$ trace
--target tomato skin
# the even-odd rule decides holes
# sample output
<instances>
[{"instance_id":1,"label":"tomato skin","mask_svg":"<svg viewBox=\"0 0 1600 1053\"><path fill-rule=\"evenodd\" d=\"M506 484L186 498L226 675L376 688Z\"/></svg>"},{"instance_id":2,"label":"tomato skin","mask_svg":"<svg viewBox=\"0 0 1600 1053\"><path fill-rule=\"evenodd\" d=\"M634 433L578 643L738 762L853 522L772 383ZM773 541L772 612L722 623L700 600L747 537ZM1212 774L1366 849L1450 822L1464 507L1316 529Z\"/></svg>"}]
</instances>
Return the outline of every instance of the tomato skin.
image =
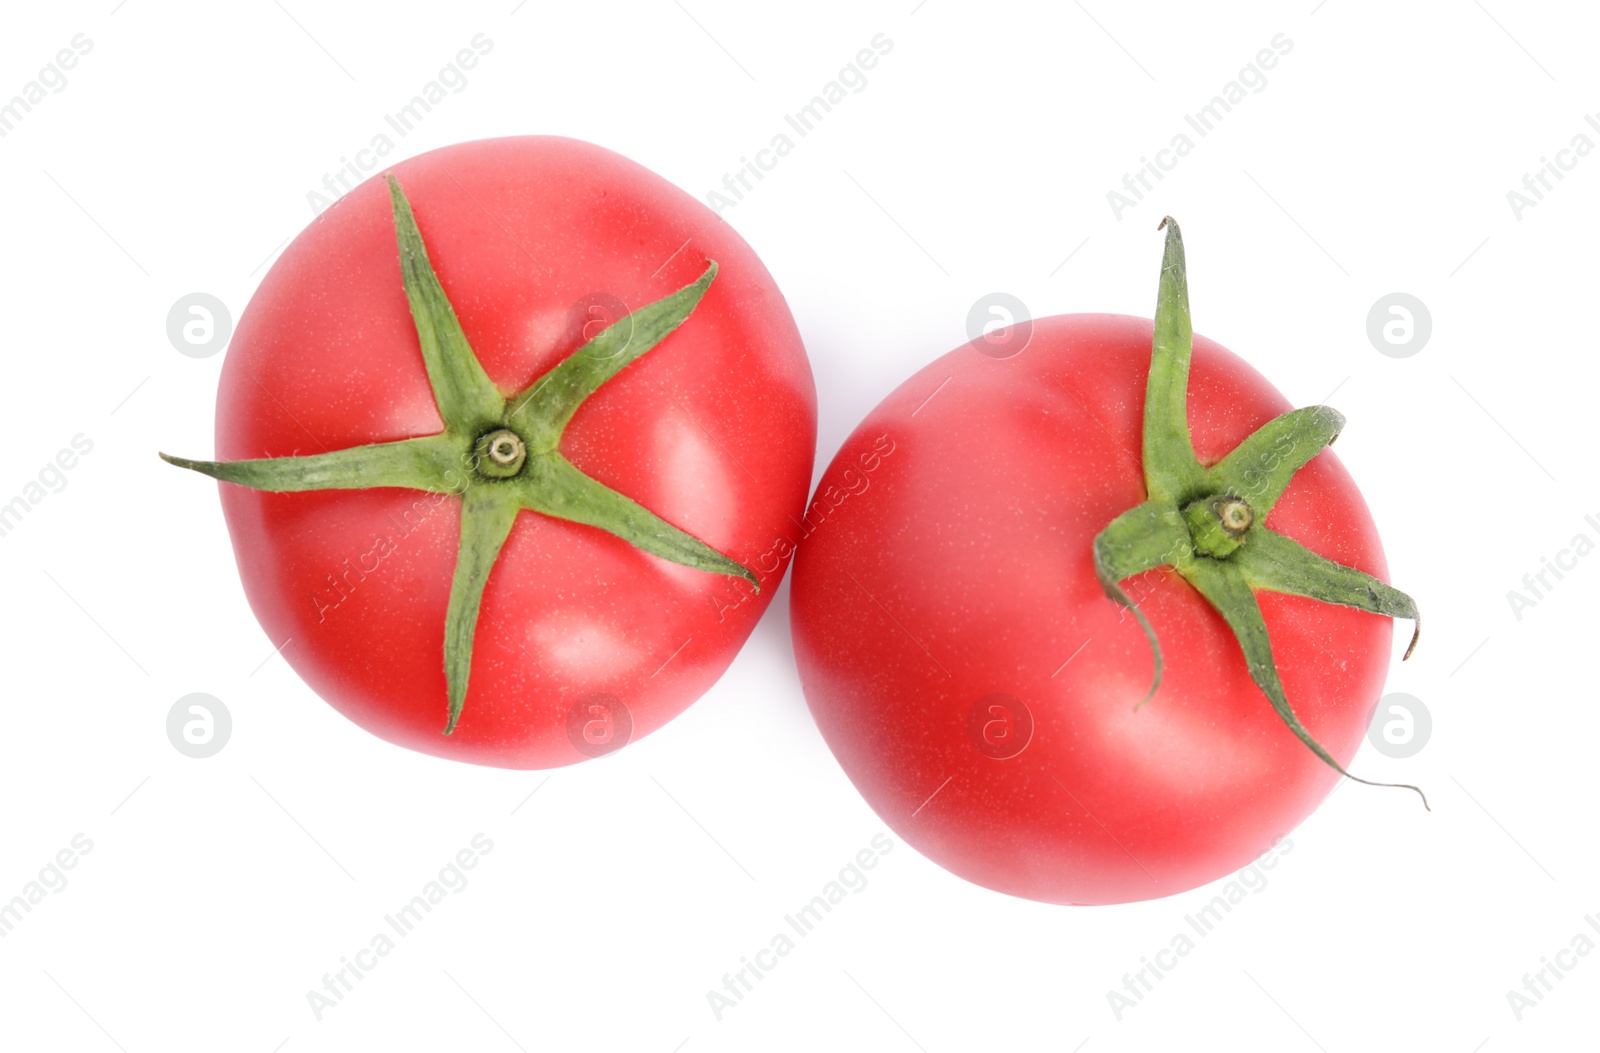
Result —
<instances>
[{"instance_id":1,"label":"tomato skin","mask_svg":"<svg viewBox=\"0 0 1600 1053\"><path fill-rule=\"evenodd\" d=\"M1108 522L1146 497L1138 454L1153 332L1150 320L1106 314L1036 319L1030 344L1013 358L994 359L965 344L917 373L887 397L846 440L818 487L836 487L874 443L893 447L862 488L818 519L814 500L792 581L791 619L797 662L809 708L847 775L882 819L913 847L960 877L1009 894L1058 904L1101 904L1150 899L1191 889L1242 867L1304 820L1340 778L1287 729L1249 675L1238 644L1218 614L1178 574L1164 567L1123 583L1152 621L1167 659L1161 691L1139 710L1153 670L1148 645L1134 618L1105 596L1093 570L1092 539ZM1393 632L1389 618L1294 597L1263 593L1259 598L1288 698L1308 730L1344 764L1359 748L1386 674ZM1265 523L1322 555L1387 580L1376 527L1351 477L1327 450L1300 471ZM1242 359L1196 334L1187 404L1196 453L1208 465L1291 405ZM1006 730L1006 716L973 707L995 693L1021 701L1014 727L1032 723L1032 736L1015 756L993 757L973 744L987 723L996 735Z\"/></svg>"},{"instance_id":2,"label":"tomato skin","mask_svg":"<svg viewBox=\"0 0 1600 1053\"><path fill-rule=\"evenodd\" d=\"M392 166L411 203L434 268L485 371L507 396L527 386L626 308L639 308L693 281L713 259L720 271L686 324L596 392L574 415L560 447L574 465L761 575L760 596L735 579L664 562L601 530L521 512L485 589L462 722L449 737L442 641L460 522L458 497L395 489L270 494L222 483L223 506L247 596L262 626L297 672L337 710L382 738L429 754L512 768L552 767L587 759L567 732L573 705L597 691L623 703L636 740L677 715L722 675L770 600L787 560L758 564L803 508L815 448L816 400L808 360L783 297L753 251L705 206L639 165L597 146L552 136L465 142ZM218 459L281 457L437 433L442 430L403 287L389 195L380 173L339 200L294 240L268 274L241 318L219 381L216 442Z\"/></svg>"}]
</instances>

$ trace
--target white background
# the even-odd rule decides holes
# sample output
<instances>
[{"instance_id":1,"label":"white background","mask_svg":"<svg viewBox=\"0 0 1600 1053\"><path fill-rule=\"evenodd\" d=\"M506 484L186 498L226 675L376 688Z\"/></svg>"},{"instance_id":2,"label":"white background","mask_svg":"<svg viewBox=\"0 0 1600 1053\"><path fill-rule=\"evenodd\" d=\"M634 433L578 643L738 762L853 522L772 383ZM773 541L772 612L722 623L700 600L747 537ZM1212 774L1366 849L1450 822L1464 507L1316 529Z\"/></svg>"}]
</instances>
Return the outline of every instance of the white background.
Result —
<instances>
[{"instance_id":1,"label":"white background","mask_svg":"<svg viewBox=\"0 0 1600 1053\"><path fill-rule=\"evenodd\" d=\"M1596 1048L1600 952L1585 958L1518 1022L1506 997L1600 913L1593 776L1600 726L1592 661L1600 556L1588 557L1518 621L1505 596L1595 517L1595 209L1600 159L1589 155L1519 218L1506 194L1577 135L1600 103L1591 10L1500 1L1193 4L825 2L773 7L722 0L338 5L107 1L6 9L0 40L0 99L19 89L79 32L94 48L0 143L4 330L0 501L11 499L80 431L95 447L0 545L6 696L0 751L0 900L16 895L79 832L94 848L0 943L0 1045L16 1050L926 1050L1572 1050ZM1036 314L1152 310L1164 211L1184 222L1196 327L1249 360L1298 405L1331 399L1351 420L1338 446L1382 528L1393 577L1429 614L1421 649L1388 683L1427 703L1433 738L1406 761L1363 747L1356 771L1424 785L1433 813L1402 794L1347 785L1293 835L1293 854L1120 1022L1106 1001L1212 892L1117 908L1067 909L1014 900L955 880L902 844L736 1008L717 1021L705 998L881 830L817 735L794 677L784 589L724 680L671 726L612 758L550 773L509 773L426 759L373 739L322 704L274 653L243 601L214 490L157 462L157 448L208 454L219 356L189 359L168 342L164 319L180 295L209 291L239 313L279 247L313 216L306 197L479 32L494 49L391 155L516 132L571 134L623 152L703 199L881 32L894 49L726 218L754 245L787 295L810 352L821 401L819 471L857 420L913 370L962 341L973 301L1001 289ZM495 846L455 894L318 1023L305 998L479 831ZM1107 195L1281 32L1294 48L1144 202L1116 217ZM1412 358L1381 356L1365 334L1369 307L1396 290L1419 296L1432 313L1432 339ZM235 726L222 753L193 761L167 741L167 710L195 690L224 699Z\"/></svg>"}]
</instances>

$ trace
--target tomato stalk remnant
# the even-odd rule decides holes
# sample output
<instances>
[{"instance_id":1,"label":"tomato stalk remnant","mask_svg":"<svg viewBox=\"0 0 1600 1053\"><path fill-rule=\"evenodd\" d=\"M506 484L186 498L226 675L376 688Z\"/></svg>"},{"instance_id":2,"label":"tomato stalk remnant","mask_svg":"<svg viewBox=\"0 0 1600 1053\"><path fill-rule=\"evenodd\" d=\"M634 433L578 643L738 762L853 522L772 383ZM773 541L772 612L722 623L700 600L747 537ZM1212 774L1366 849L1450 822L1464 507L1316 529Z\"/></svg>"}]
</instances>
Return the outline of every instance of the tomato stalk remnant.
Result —
<instances>
[{"instance_id":1,"label":"tomato stalk remnant","mask_svg":"<svg viewBox=\"0 0 1600 1053\"><path fill-rule=\"evenodd\" d=\"M434 398L446 428L442 433L312 455L226 462L198 461L161 454L165 461L224 481L270 492L397 487L459 495L462 501L459 551L446 614L444 654L448 701L447 736L460 720L467 692L474 638L484 586L520 511L527 510L603 529L648 553L696 569L743 578L759 592L759 582L750 570L580 471L558 450L566 425L588 396L685 322L714 280L718 266L711 260L698 280L610 325L521 392L506 398L484 372L430 263L409 203L393 175L387 176L404 284Z\"/></svg>"},{"instance_id":2,"label":"tomato stalk remnant","mask_svg":"<svg viewBox=\"0 0 1600 1053\"><path fill-rule=\"evenodd\" d=\"M519 474L526 458L526 446L519 435L509 429L501 428L486 434L477 441L474 451L478 459L475 463L477 470L493 478L509 478Z\"/></svg>"},{"instance_id":3,"label":"tomato stalk remnant","mask_svg":"<svg viewBox=\"0 0 1600 1053\"><path fill-rule=\"evenodd\" d=\"M1184 508L1183 513L1197 553L1217 558L1225 558L1239 547L1254 520L1254 511L1246 501L1235 496L1224 495L1199 499Z\"/></svg>"},{"instance_id":4,"label":"tomato stalk remnant","mask_svg":"<svg viewBox=\"0 0 1600 1053\"><path fill-rule=\"evenodd\" d=\"M1290 706L1276 668L1267 629L1254 593L1261 590L1297 595L1418 623L1404 657L1409 658L1420 634L1420 618L1412 598L1366 573L1318 556L1294 540L1265 528L1264 520L1297 471L1337 438L1345 419L1330 407L1318 406L1291 411L1264 425L1215 465L1201 465L1194 452L1186 411L1192 340L1183 244L1177 223L1168 216L1160 224L1167 232L1154 326L1152 362L1147 386L1143 440L1147 501L1115 518L1094 540L1096 573L1108 597L1132 611L1151 643L1154 661L1153 683L1141 706L1158 692L1164 667L1158 639L1148 620L1119 584L1123 579L1160 566L1172 566L1220 613L1239 642L1252 677L1289 729L1323 761L1348 778L1371 785L1406 787L1425 797L1415 785L1373 783L1349 774L1308 732Z\"/></svg>"}]
</instances>

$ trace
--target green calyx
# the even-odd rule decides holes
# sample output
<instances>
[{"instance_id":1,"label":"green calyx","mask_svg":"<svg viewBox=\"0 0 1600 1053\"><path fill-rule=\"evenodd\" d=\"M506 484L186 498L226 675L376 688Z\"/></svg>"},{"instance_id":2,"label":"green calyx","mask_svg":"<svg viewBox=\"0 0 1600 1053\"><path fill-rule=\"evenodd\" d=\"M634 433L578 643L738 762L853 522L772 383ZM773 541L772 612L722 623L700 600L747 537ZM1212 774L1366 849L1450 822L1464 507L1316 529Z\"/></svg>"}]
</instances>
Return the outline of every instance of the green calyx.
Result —
<instances>
[{"instance_id":1,"label":"green calyx","mask_svg":"<svg viewBox=\"0 0 1600 1053\"><path fill-rule=\"evenodd\" d=\"M505 397L484 372L430 263L410 205L394 176L388 178L404 285L434 399L446 427L441 433L311 455L227 462L198 461L161 454L165 461L228 482L270 492L395 487L458 495L461 500L460 542L446 616L444 655L448 701L447 735L455 729L465 705L481 596L518 513L525 510L602 529L655 556L699 570L744 578L759 592L759 582L750 570L579 470L559 452L566 424L591 394L686 321L714 279L718 266L710 261L698 280L616 321L517 394Z\"/></svg>"},{"instance_id":2,"label":"green calyx","mask_svg":"<svg viewBox=\"0 0 1600 1053\"><path fill-rule=\"evenodd\" d=\"M1267 529L1264 521L1297 472L1338 436L1345 418L1323 405L1291 411L1265 424L1217 463L1207 466L1198 461L1187 424L1187 392L1192 340L1183 244L1177 223L1167 216L1161 225L1167 232L1154 327L1152 362L1147 384L1142 457L1148 499L1114 519L1094 540L1096 573L1108 597L1132 611L1151 644L1154 663L1153 683L1141 706L1158 692L1165 663L1153 627L1119 582L1160 566L1171 566L1218 611L1238 640L1252 677L1288 728L1318 757L1346 777L1371 785L1402 786L1426 798L1416 786L1370 782L1349 774L1303 727L1285 696L1256 594L1263 590L1306 597L1418 623L1404 657L1409 658L1421 632L1418 611L1412 598L1370 575L1323 558L1288 537Z\"/></svg>"}]
</instances>

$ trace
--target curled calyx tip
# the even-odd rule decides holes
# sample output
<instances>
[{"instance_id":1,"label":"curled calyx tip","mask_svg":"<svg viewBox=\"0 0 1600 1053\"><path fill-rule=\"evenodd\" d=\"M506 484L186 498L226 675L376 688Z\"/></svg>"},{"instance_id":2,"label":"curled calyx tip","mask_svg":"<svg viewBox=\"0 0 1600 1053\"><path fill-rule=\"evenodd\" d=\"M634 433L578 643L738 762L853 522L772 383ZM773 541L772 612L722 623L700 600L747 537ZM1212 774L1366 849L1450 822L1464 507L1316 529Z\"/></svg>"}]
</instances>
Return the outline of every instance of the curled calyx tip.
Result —
<instances>
[{"instance_id":1,"label":"curled calyx tip","mask_svg":"<svg viewBox=\"0 0 1600 1053\"><path fill-rule=\"evenodd\" d=\"M1323 404L1320 408L1324 415L1332 422L1333 428L1332 432L1326 444L1330 446L1340 437L1347 422L1347 417L1334 407Z\"/></svg>"},{"instance_id":2,"label":"curled calyx tip","mask_svg":"<svg viewBox=\"0 0 1600 1053\"><path fill-rule=\"evenodd\" d=\"M179 467L201 472L206 475L207 462L196 461L191 459L158 451L158 456L166 463Z\"/></svg>"},{"instance_id":3,"label":"curled calyx tip","mask_svg":"<svg viewBox=\"0 0 1600 1053\"><path fill-rule=\"evenodd\" d=\"M1413 635L1402 657L1402 661L1409 659L1414 651L1420 638L1420 613L1414 620L1414 628Z\"/></svg>"},{"instance_id":4,"label":"curled calyx tip","mask_svg":"<svg viewBox=\"0 0 1600 1053\"><path fill-rule=\"evenodd\" d=\"M1169 224L1176 228L1177 224L1175 219L1169 215L1165 215L1158 225L1157 230L1164 230Z\"/></svg>"},{"instance_id":5,"label":"curled calyx tip","mask_svg":"<svg viewBox=\"0 0 1600 1053\"><path fill-rule=\"evenodd\" d=\"M1152 682L1146 694L1140 701L1136 703L1133 709L1136 712L1143 708L1159 691L1162 675L1162 670L1158 668L1155 672Z\"/></svg>"},{"instance_id":6,"label":"curled calyx tip","mask_svg":"<svg viewBox=\"0 0 1600 1053\"><path fill-rule=\"evenodd\" d=\"M1417 794L1427 811L1431 812L1431 806L1423 790L1416 785L1373 781L1352 774L1337 765L1333 765L1344 777L1352 781L1375 787L1409 790Z\"/></svg>"},{"instance_id":7,"label":"curled calyx tip","mask_svg":"<svg viewBox=\"0 0 1600 1053\"><path fill-rule=\"evenodd\" d=\"M1412 790L1418 795L1427 811L1431 812L1431 806L1423 790L1419 787L1409 784L1387 784L1396 788L1400 788Z\"/></svg>"}]
</instances>

